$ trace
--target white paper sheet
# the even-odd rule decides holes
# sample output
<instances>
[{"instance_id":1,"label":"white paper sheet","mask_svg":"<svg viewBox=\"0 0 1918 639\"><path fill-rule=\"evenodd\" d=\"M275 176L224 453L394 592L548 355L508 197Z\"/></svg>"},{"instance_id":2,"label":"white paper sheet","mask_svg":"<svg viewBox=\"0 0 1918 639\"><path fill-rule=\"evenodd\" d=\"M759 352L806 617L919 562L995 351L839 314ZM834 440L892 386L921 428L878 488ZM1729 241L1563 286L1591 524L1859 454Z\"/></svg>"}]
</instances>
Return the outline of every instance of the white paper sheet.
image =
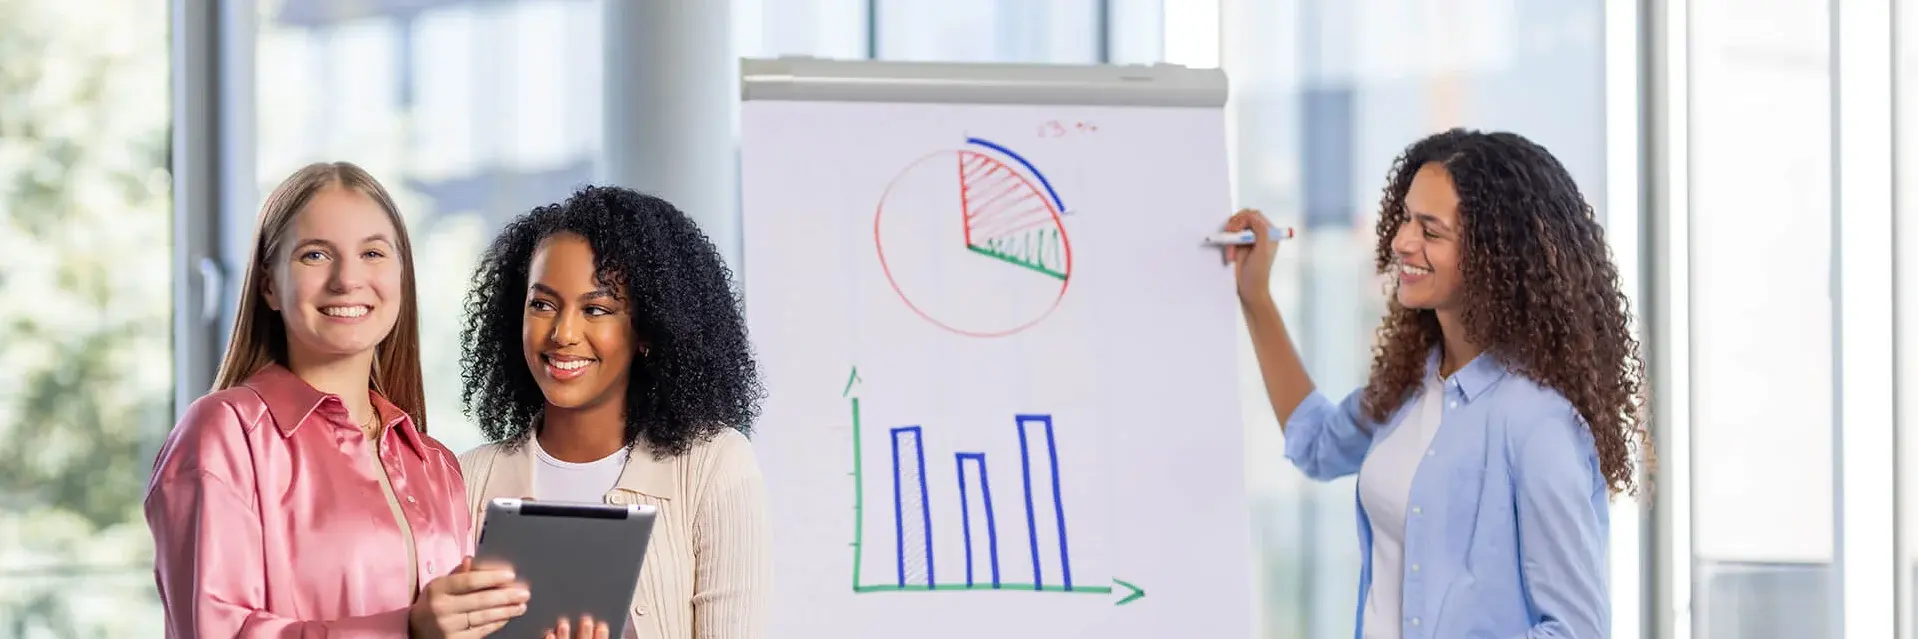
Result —
<instances>
[{"instance_id":1,"label":"white paper sheet","mask_svg":"<svg viewBox=\"0 0 1918 639\"><path fill-rule=\"evenodd\" d=\"M748 320L769 392L755 444L771 494L776 571L772 629L776 637L1246 637L1252 630L1251 566L1236 369L1233 284L1217 250L1199 243L1230 213L1222 115L1219 109L789 102L749 102L743 106L743 262Z\"/></svg>"}]
</instances>

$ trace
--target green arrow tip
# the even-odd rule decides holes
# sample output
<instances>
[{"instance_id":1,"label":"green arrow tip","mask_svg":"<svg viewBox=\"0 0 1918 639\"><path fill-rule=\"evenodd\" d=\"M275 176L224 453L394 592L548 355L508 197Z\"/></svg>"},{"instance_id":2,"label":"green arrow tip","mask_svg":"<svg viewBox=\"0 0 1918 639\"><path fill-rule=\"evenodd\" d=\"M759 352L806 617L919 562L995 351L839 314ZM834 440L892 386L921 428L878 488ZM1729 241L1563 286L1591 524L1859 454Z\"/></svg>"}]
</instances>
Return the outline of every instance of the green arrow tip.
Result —
<instances>
[{"instance_id":1,"label":"green arrow tip","mask_svg":"<svg viewBox=\"0 0 1918 639\"><path fill-rule=\"evenodd\" d=\"M1146 594L1144 590L1133 584L1119 579L1113 578L1114 583L1126 589L1131 590L1129 594L1117 601L1115 605L1124 605L1141 598Z\"/></svg>"}]
</instances>

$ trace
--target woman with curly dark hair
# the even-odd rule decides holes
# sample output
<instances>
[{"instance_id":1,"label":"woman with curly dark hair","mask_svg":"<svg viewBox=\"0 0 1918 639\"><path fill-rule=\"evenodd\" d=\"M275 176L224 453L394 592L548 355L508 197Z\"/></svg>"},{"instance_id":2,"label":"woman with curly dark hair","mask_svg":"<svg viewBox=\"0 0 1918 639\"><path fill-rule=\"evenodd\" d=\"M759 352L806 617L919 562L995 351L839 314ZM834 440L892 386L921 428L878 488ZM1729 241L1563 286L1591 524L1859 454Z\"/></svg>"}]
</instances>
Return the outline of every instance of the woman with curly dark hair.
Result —
<instances>
[{"instance_id":1,"label":"woman with curly dark hair","mask_svg":"<svg viewBox=\"0 0 1918 639\"><path fill-rule=\"evenodd\" d=\"M728 271L713 245L688 217L665 200L618 187L586 187L560 204L538 208L508 224L483 256L467 300L467 321L463 332L464 402L491 442L460 457L475 522L484 516L484 504L496 497L652 505L659 511L624 637L727 639L759 636L769 570L762 477L747 438L761 393L739 305Z\"/></svg>"},{"instance_id":2,"label":"woman with curly dark hair","mask_svg":"<svg viewBox=\"0 0 1918 639\"><path fill-rule=\"evenodd\" d=\"M1356 637L1609 637L1608 504L1613 493L1638 491L1634 455L1651 462L1651 443L1645 427L1642 360L1628 326L1629 312L1599 224L1565 168L1545 149L1515 134L1453 129L1415 142L1394 162L1384 193L1374 263L1393 283L1388 313L1379 329L1370 382L1337 405L1316 390L1292 345L1268 287L1276 243L1267 237L1268 222L1257 211L1240 211L1227 224L1229 231L1255 230L1256 244L1229 248L1242 304L1273 409L1285 429L1287 457L1308 476L1322 481L1358 473L1359 534L1364 554Z\"/></svg>"}]
</instances>

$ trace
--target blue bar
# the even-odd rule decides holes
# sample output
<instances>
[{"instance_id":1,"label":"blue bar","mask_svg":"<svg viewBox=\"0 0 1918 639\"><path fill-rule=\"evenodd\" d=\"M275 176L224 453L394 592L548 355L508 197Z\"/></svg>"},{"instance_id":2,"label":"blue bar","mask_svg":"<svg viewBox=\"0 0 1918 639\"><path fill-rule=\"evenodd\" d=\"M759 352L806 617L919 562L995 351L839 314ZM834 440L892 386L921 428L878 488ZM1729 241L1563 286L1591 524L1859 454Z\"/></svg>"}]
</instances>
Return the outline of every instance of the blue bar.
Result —
<instances>
[{"instance_id":1,"label":"blue bar","mask_svg":"<svg viewBox=\"0 0 1918 639\"><path fill-rule=\"evenodd\" d=\"M903 509L901 483L901 470L899 462L899 444L900 436L904 429L895 427L891 432L891 441L895 514L895 526L897 573L898 585L902 587L906 585Z\"/></svg>"},{"instance_id":2,"label":"blue bar","mask_svg":"<svg viewBox=\"0 0 1918 639\"><path fill-rule=\"evenodd\" d=\"M1042 590L1043 582L1043 572L1039 549L1040 542L1036 530L1036 515L1033 503L1029 448L1025 436L1025 425L1023 421L1016 421L1019 441L1026 516L1032 564L1032 580L1034 590Z\"/></svg>"},{"instance_id":3,"label":"blue bar","mask_svg":"<svg viewBox=\"0 0 1918 639\"><path fill-rule=\"evenodd\" d=\"M1051 465L1052 494L1058 530L1062 582L1065 591L1073 590L1070 566L1068 541L1061 489L1060 473L1051 415L1025 414L1015 416L1018 428L1025 491L1028 531L1031 542L1035 589L1040 589L1042 568L1039 556L1036 517L1034 505L1030 464L1030 453L1026 438L1026 427L1029 422L1043 423L1046 442L1046 452Z\"/></svg>"},{"instance_id":4,"label":"blue bar","mask_svg":"<svg viewBox=\"0 0 1918 639\"><path fill-rule=\"evenodd\" d=\"M997 551L996 524L985 463L985 453L955 453L955 460L957 468L967 563L967 586L974 586L974 560L971 540L970 501L967 496L966 461L976 462L979 486L982 497L988 548L992 584L995 589L1000 588L1001 580Z\"/></svg>"},{"instance_id":5,"label":"blue bar","mask_svg":"<svg viewBox=\"0 0 1918 639\"><path fill-rule=\"evenodd\" d=\"M927 483L923 436L915 435L916 461L918 468L918 485L925 536L925 553L928 589L932 587L937 583L934 577L935 567L932 542L933 530L930 519L930 506Z\"/></svg>"},{"instance_id":6,"label":"blue bar","mask_svg":"<svg viewBox=\"0 0 1918 639\"><path fill-rule=\"evenodd\" d=\"M908 491L902 474L901 455L901 438L909 433L913 449L911 463L916 463L918 492L916 496L924 529L924 554L926 562L926 587L935 585L929 502L925 471L923 432L918 425L891 428L891 439L893 458L893 473L898 582L901 587L909 585L905 558L916 549L908 549L906 540L905 505L913 495Z\"/></svg>"}]
</instances>

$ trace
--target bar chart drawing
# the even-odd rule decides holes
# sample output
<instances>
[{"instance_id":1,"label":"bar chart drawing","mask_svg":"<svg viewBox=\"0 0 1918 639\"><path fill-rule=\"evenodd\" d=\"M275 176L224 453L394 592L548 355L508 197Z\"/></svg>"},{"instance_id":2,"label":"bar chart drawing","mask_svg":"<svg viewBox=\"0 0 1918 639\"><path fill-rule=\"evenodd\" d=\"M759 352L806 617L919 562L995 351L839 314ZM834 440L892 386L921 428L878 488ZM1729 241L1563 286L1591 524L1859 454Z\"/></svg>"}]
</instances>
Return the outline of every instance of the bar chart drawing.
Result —
<instances>
[{"instance_id":1,"label":"bar chart drawing","mask_svg":"<svg viewBox=\"0 0 1918 639\"><path fill-rule=\"evenodd\" d=\"M1101 576L1088 582L1073 573L1064 483L1072 477L1060 469L1061 450L1053 415L1041 413L1008 413L1003 423L961 432L1017 438L1017 460L1003 460L982 450L960 450L945 454L934 452L949 445L940 435L942 430L926 423L888 426L889 447L877 461L887 467L876 479L889 489L890 509L871 523L884 520L893 548L874 548L890 570L870 576L860 574L866 555L865 476L859 398L852 396L854 508L854 593L982 591L1018 591L1091 594L1112 594L1111 578ZM992 472L1001 472L1001 490L1007 473L1020 483L1011 503L994 499ZM1024 512L1008 530L998 509L1010 507ZM1000 552L1006 542L1029 549L1007 557ZM957 495L956 501L939 502L934 495ZM950 490L933 485L953 480ZM939 570L942 555L952 562Z\"/></svg>"}]
</instances>

